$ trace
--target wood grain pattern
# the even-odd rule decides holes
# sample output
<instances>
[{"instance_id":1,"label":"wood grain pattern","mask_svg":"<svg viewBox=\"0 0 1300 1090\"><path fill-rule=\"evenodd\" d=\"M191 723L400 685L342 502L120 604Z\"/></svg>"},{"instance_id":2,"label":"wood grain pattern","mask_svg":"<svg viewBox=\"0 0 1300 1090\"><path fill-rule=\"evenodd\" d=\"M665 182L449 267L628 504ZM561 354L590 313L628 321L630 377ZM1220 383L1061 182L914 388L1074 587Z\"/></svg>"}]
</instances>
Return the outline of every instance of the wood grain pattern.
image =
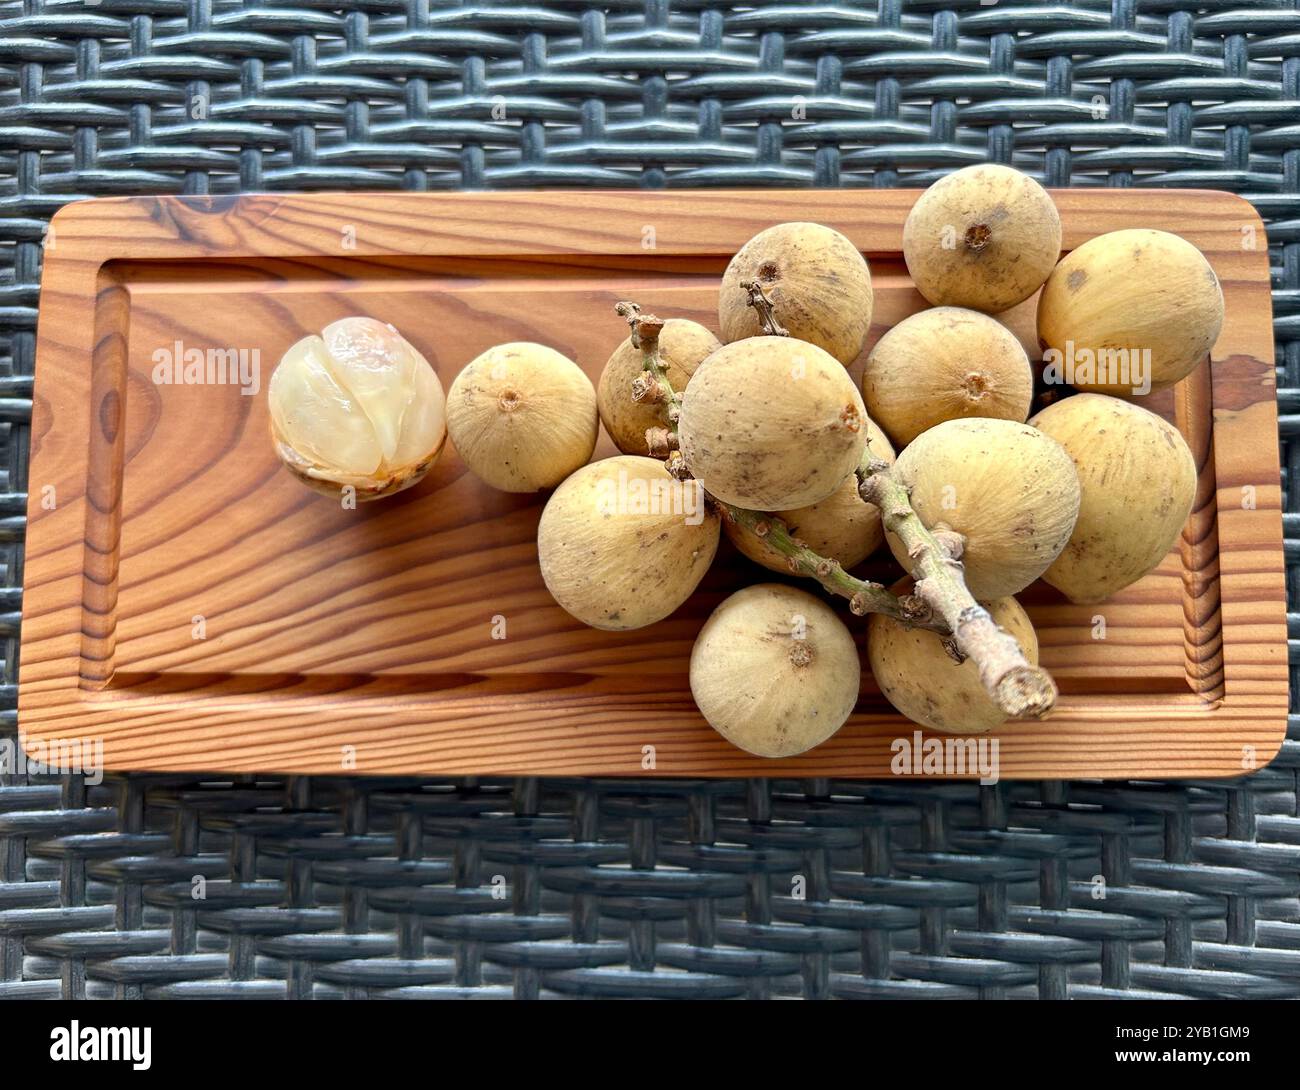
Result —
<instances>
[{"instance_id":1,"label":"wood grain pattern","mask_svg":"<svg viewBox=\"0 0 1300 1090\"><path fill-rule=\"evenodd\" d=\"M736 751L707 728L690 701L685 662L703 618L732 589L768 577L725 546L700 592L672 618L636 633L586 630L551 602L536 567L535 528L544 498L497 494L471 477L451 449L416 489L352 512L305 489L279 468L267 439L265 383L285 347L337 317L363 312L393 323L431 359L446 387L474 354L502 340L540 340L576 359L594 379L624 330L611 308L621 297L716 327L716 280L732 251L763 226L789 218L817 219L840 228L870 257L877 297L871 340L923 305L900 260L902 224L916 191L712 191L115 198L73 204L57 215L41 294L19 706L25 740L102 739L106 767L122 769L318 772L390 773L864 777L890 775L891 743L914 729L889 709L868 676L854 717L831 742L800 758L770 762ZM1064 698L1048 722L1009 724L997 733L1004 778L1231 776L1272 759L1284 735L1287 698L1284 581L1267 249L1243 249L1244 228L1264 229L1249 203L1221 192L1057 191L1068 249L1105 230L1142 225L1179 232L1207 253L1224 286L1228 318L1209 365L1152 404L1187 435L1200 467L1200 491L1182 540L1154 573L1101 607L1074 607L1041 583L1023 595ZM248 397L232 386L154 384L153 353L179 341L186 347L260 350L261 390ZM1033 348L1032 299L1004 319ZM507 639L492 639L495 616L506 618ZM1106 618L1106 640L1092 638L1096 615Z\"/></svg>"}]
</instances>

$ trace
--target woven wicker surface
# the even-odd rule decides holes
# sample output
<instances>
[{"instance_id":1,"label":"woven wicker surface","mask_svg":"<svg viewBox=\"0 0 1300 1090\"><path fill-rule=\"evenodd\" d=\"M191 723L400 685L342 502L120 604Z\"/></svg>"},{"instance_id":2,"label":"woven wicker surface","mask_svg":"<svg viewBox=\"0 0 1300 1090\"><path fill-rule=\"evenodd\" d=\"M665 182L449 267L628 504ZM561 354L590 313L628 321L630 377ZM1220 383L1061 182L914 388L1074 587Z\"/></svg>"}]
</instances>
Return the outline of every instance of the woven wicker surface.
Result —
<instances>
[{"instance_id":1,"label":"woven wicker surface","mask_svg":"<svg viewBox=\"0 0 1300 1090\"><path fill-rule=\"evenodd\" d=\"M1236 783L925 785L813 782L410 781L122 776L90 788L77 778L0 776L0 996L700 996L1300 996L1300 718L1289 741L1272 767ZM88 195L254 189L516 187L551 185L920 185L953 167L988 158L1014 163L1054 185L1214 186L1248 195L1271 226L1285 478L1300 470L1300 21L1295 2L1189 3L760 3L754 11L701 0L536 0L521 4L376 0L268 5L207 0L0 1L0 428L9 433L0 507L0 632L5 648L2 730L12 734L34 335L44 222L65 201ZM1300 562L1300 489L1286 488L1287 558Z\"/></svg>"}]
</instances>

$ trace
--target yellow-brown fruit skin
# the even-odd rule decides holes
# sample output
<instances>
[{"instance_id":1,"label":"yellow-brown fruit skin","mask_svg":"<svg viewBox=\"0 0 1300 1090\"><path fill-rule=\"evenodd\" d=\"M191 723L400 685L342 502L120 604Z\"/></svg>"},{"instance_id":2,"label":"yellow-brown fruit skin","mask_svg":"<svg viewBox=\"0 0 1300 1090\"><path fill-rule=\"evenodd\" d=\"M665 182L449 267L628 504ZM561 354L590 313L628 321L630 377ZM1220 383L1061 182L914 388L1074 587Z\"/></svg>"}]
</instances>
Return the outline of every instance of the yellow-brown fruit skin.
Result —
<instances>
[{"instance_id":1,"label":"yellow-brown fruit skin","mask_svg":"<svg viewBox=\"0 0 1300 1090\"><path fill-rule=\"evenodd\" d=\"M596 393L588 377L574 362L548 346L526 342L514 342L492 347L471 361L456 378L447 397L447 429L453 444L467 467L488 485L506 492L529 493L557 485L591 457L598 435Z\"/></svg>"},{"instance_id":2,"label":"yellow-brown fruit skin","mask_svg":"<svg viewBox=\"0 0 1300 1090\"><path fill-rule=\"evenodd\" d=\"M1059 214L1049 194L1035 180L1011 168L995 164L981 164L961 169L932 184L918 199L904 223L903 252L910 275L921 294L934 305L967 307L989 313L1004 311L1030 297L1044 284L1061 254L1061 226Z\"/></svg>"},{"instance_id":3,"label":"yellow-brown fruit skin","mask_svg":"<svg viewBox=\"0 0 1300 1090\"><path fill-rule=\"evenodd\" d=\"M813 504L828 498L857 466L866 440L866 414L859 391L843 366L817 346L788 337L754 337L723 346L701 364L684 393L679 423L680 448L687 466L708 492L726 503L758 511L788 510Z\"/></svg>"},{"instance_id":4,"label":"yellow-brown fruit skin","mask_svg":"<svg viewBox=\"0 0 1300 1090\"><path fill-rule=\"evenodd\" d=\"M656 488L666 497L693 486L673 481L661 460L622 454L581 467L559 486L546 504L538 526L538 560L546 586L559 605L577 619L596 629L629 630L652 624L670 615L693 593L714 559L720 534L718 515L701 507L676 513L664 503L638 509L634 507L642 488ZM701 505L704 497L691 493Z\"/></svg>"},{"instance_id":5,"label":"yellow-brown fruit skin","mask_svg":"<svg viewBox=\"0 0 1300 1090\"><path fill-rule=\"evenodd\" d=\"M1134 381L1108 381L1099 373L1092 382L1079 375L1081 350L1111 353L1150 350L1150 387L1157 390L1173 385L1206 360L1221 331L1224 314L1223 293L1211 265L1193 245L1175 234L1149 229L1127 229L1095 237L1068 254L1051 274L1039 299L1037 317L1038 335L1047 364L1054 362L1046 352L1059 353L1061 362L1074 358L1073 376L1063 376L1079 389L1125 397L1142 396Z\"/></svg>"},{"instance_id":6,"label":"yellow-brown fruit skin","mask_svg":"<svg viewBox=\"0 0 1300 1090\"><path fill-rule=\"evenodd\" d=\"M970 658L959 664L944 649L942 638L932 631L907 627L884 615L874 614L868 618L867 655L872 674L888 702L910 721L937 731L960 734L986 733L1006 721L1006 716L990 698L980 680L978 666ZM1015 639L1031 665L1038 665L1038 643L1032 623L1019 603L1011 596L985 603L995 622Z\"/></svg>"},{"instance_id":7,"label":"yellow-brown fruit skin","mask_svg":"<svg viewBox=\"0 0 1300 1090\"><path fill-rule=\"evenodd\" d=\"M1033 377L1028 357L1014 334L997 320L975 310L946 306L928 309L908 317L888 331L873 347L862 372L862 392L868 413L899 446L908 444L924 431L946 420L967 417L990 417L1024 422L1030 410L1033 393Z\"/></svg>"},{"instance_id":8,"label":"yellow-brown fruit skin","mask_svg":"<svg viewBox=\"0 0 1300 1090\"><path fill-rule=\"evenodd\" d=\"M979 601L1014 595L1042 575L1068 543L1079 510L1080 486L1071 458L1058 442L1029 425L996 419L969 418L944 422L922 434L900 454L893 473L909 489L912 508L930 530L943 524L966 538L962 559L968 589ZM887 532L887 542L900 564L910 572L912 563L899 541Z\"/></svg>"},{"instance_id":9,"label":"yellow-brown fruit skin","mask_svg":"<svg viewBox=\"0 0 1300 1090\"><path fill-rule=\"evenodd\" d=\"M879 510L875 505L866 503L859 497L856 475L850 475L830 497L811 506L773 513L785 523L791 535L818 554L838 561L843 568L849 569L862 562L882 544L884 535ZM775 572L790 574L790 568L786 558L762 539L738 524L723 520L723 531L740 552L751 560ZM872 421L867 420L868 441L873 456L891 464L895 461L895 453L888 439Z\"/></svg>"},{"instance_id":10,"label":"yellow-brown fruit skin","mask_svg":"<svg viewBox=\"0 0 1300 1090\"><path fill-rule=\"evenodd\" d=\"M854 709L860 692L861 664L854 640L845 624L827 604L799 589L777 584L761 584L741 589L719 605L702 628L690 656L690 682L693 697L708 723L731 743L757 756L780 759L808 751L836 733Z\"/></svg>"},{"instance_id":11,"label":"yellow-brown fruit skin","mask_svg":"<svg viewBox=\"0 0 1300 1090\"><path fill-rule=\"evenodd\" d=\"M647 455L646 430L666 426L665 405L632 400L632 384L643 371L644 355L627 337L612 353L600 377L597 392L600 418L616 447L625 454ZM667 319L659 337L660 360L666 365L668 378L675 392L681 394L701 362L721 346L717 337L703 325L686 319Z\"/></svg>"},{"instance_id":12,"label":"yellow-brown fruit skin","mask_svg":"<svg viewBox=\"0 0 1300 1090\"><path fill-rule=\"evenodd\" d=\"M719 299L719 317L722 340L729 343L764 333L758 314L748 304L748 292L740 285L754 280L760 283L771 302L776 319L795 338L817 345L847 367L861 352L869 332L873 306L873 292L869 267L859 251L844 235L824 225L806 222L775 224L756 235L737 252L724 272Z\"/></svg>"},{"instance_id":13,"label":"yellow-brown fruit skin","mask_svg":"<svg viewBox=\"0 0 1300 1090\"><path fill-rule=\"evenodd\" d=\"M1138 405L1103 395L1080 393L1054 404L1033 417L1031 424L1058 441L1073 459L1081 487L1080 513L1069 543L1042 578L1076 603L1098 603L1140 579L1160 563L1177 541L1193 505L1197 484L1196 461L1177 428Z\"/></svg>"}]
</instances>

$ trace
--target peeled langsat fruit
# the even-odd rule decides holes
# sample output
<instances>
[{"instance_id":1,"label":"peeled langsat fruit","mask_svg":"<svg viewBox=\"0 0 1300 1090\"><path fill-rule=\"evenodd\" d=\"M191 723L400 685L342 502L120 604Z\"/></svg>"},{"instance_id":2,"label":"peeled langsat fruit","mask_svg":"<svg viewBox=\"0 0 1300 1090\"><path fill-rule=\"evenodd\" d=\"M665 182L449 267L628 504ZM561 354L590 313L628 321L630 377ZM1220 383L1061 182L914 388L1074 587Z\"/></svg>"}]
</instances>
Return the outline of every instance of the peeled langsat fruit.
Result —
<instances>
[{"instance_id":1,"label":"peeled langsat fruit","mask_svg":"<svg viewBox=\"0 0 1300 1090\"><path fill-rule=\"evenodd\" d=\"M332 322L318 335L305 336L286 351L270 380L268 393L272 438L278 457L297 478L317 490L337 497L352 488L358 501L378 499L409 487L421 479L441 454L447 432L444 394L440 380L425 358L390 325L367 317L351 317Z\"/></svg>"}]
</instances>

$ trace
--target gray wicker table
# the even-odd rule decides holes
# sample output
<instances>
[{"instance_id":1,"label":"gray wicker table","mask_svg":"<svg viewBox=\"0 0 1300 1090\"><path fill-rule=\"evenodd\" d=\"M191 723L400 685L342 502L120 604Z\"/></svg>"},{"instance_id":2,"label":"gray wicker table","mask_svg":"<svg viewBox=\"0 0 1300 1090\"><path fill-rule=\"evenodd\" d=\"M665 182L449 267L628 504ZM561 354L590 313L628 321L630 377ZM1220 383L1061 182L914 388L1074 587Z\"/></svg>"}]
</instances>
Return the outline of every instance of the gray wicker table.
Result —
<instances>
[{"instance_id":1,"label":"gray wicker table","mask_svg":"<svg viewBox=\"0 0 1300 1090\"><path fill-rule=\"evenodd\" d=\"M420 781L126 776L91 786L76 777L0 776L0 997L439 996L1283 997L1300 995L1300 719L1271 767L1241 782L902 786L867 782ZM62 203L88 195L259 190L568 186L925 185L943 171L987 158L1015 164L1055 186L1191 186L1230 189L1250 197L1268 222L1274 275L1288 560L1300 563L1300 355L1300 13L1295 2L938 3L759 3L755 10L702 0L535 0L527 4L384 0L241 3L228 0L0 0L0 428L7 433L0 511L3 730L13 734L33 346L45 221Z\"/></svg>"}]
</instances>

